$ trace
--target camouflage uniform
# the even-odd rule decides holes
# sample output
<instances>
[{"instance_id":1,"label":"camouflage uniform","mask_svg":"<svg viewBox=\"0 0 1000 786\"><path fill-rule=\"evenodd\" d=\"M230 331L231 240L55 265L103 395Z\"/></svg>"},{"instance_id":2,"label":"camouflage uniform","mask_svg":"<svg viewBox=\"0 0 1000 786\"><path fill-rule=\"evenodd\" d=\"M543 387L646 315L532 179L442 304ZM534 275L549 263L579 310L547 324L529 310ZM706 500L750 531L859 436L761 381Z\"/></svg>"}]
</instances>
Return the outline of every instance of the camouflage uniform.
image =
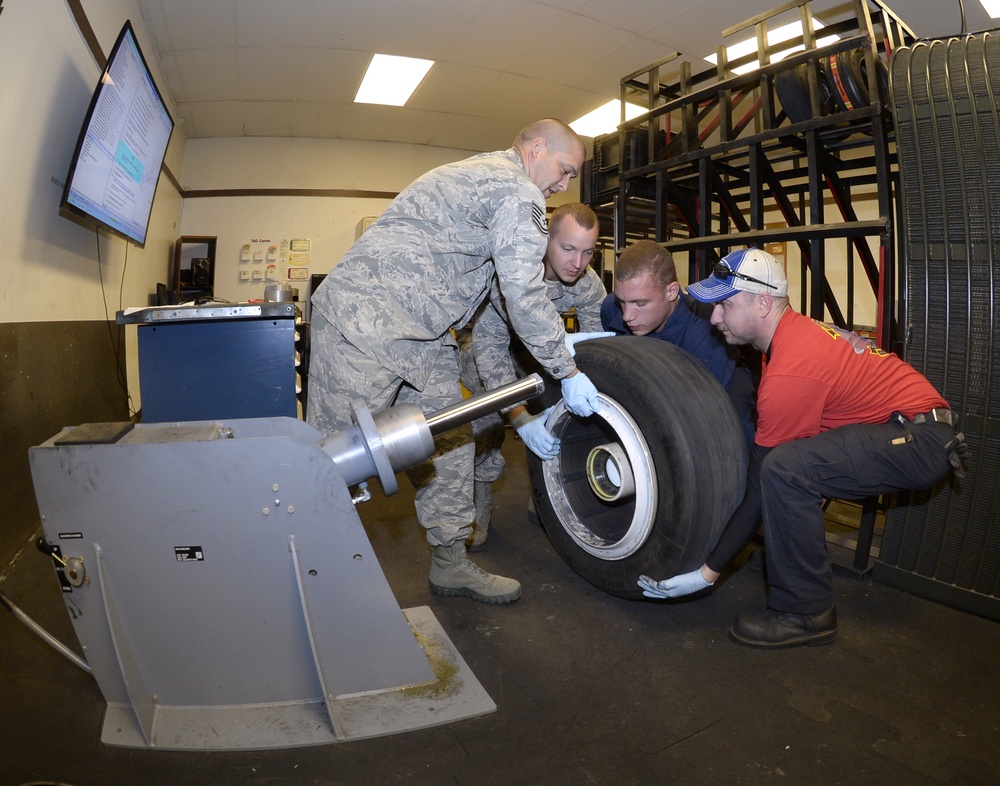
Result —
<instances>
[{"instance_id":1,"label":"camouflage uniform","mask_svg":"<svg viewBox=\"0 0 1000 786\"><path fill-rule=\"evenodd\" d=\"M481 389L492 389L513 381L526 373L525 366L517 361L516 353L511 350L511 334L505 302L497 288L492 287L489 299L477 313L471 332L471 347L463 347L463 382L471 391L476 392L470 385L478 384ZM601 306L607 292L597 273L588 265L582 277L571 285L558 281L545 281L547 297L561 314L575 308L580 332L594 332L603 330L601 320ZM500 451L504 438L504 422L498 415L477 420L474 426L476 442L475 481L490 482L500 479L506 463ZM474 374L479 378L473 381Z\"/></svg>"},{"instance_id":2,"label":"camouflage uniform","mask_svg":"<svg viewBox=\"0 0 1000 786\"><path fill-rule=\"evenodd\" d=\"M477 315L472 329L475 358L482 382L488 390L513 381L519 376L511 353L510 320L507 307L509 300L494 286L490 293L490 298ZM599 277L589 266L578 281L570 285L558 281L545 281L546 296L560 314L575 308L581 332L594 332L603 330L601 320L601 305L607 293Z\"/></svg>"},{"instance_id":3,"label":"camouflage uniform","mask_svg":"<svg viewBox=\"0 0 1000 786\"><path fill-rule=\"evenodd\" d=\"M526 173L514 148L443 165L419 178L397 196L380 218L361 236L312 297L313 325L307 420L328 433L351 426L349 399L360 399L374 411L402 401L416 402L428 413L460 399L458 351L449 329L464 326L483 302L495 280L508 303L511 325L521 340L547 372L559 380L573 372L576 367L565 345L565 334L559 314L546 295L541 261L547 241L544 197ZM409 472L417 491L417 513L432 545L447 545L469 534L472 518L472 446L467 429L437 438L439 450L432 462Z\"/></svg>"}]
</instances>

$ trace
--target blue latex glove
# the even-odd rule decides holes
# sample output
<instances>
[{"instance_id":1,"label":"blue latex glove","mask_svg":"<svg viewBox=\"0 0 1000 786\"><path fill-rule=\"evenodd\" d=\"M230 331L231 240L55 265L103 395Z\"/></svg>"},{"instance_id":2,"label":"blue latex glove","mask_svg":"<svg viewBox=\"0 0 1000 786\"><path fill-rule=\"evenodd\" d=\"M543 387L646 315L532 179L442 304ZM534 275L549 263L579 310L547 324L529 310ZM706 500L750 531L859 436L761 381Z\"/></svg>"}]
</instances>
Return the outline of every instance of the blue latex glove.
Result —
<instances>
[{"instance_id":1,"label":"blue latex glove","mask_svg":"<svg viewBox=\"0 0 1000 786\"><path fill-rule=\"evenodd\" d=\"M584 341L597 338L611 337L616 334L612 332L592 332L588 333L567 333L565 341L567 349L571 356L575 356L575 344Z\"/></svg>"},{"instance_id":2,"label":"blue latex glove","mask_svg":"<svg viewBox=\"0 0 1000 786\"><path fill-rule=\"evenodd\" d=\"M560 440L548 431L546 427L546 421L552 408L550 407L538 415L533 415L526 411L521 413L510 422L527 447L542 460L554 459L558 454L560 449Z\"/></svg>"},{"instance_id":3,"label":"blue latex glove","mask_svg":"<svg viewBox=\"0 0 1000 786\"><path fill-rule=\"evenodd\" d=\"M586 417L599 411L600 407L597 389L591 381L582 371L578 371L575 375L562 379L561 386L564 403L572 414L582 417Z\"/></svg>"},{"instance_id":4,"label":"blue latex glove","mask_svg":"<svg viewBox=\"0 0 1000 786\"><path fill-rule=\"evenodd\" d=\"M647 576L641 575L637 583L642 590L644 596L652 598L674 598L694 593L712 586L714 583L706 582L701 573L701 567L696 570L659 581L654 580Z\"/></svg>"}]
</instances>

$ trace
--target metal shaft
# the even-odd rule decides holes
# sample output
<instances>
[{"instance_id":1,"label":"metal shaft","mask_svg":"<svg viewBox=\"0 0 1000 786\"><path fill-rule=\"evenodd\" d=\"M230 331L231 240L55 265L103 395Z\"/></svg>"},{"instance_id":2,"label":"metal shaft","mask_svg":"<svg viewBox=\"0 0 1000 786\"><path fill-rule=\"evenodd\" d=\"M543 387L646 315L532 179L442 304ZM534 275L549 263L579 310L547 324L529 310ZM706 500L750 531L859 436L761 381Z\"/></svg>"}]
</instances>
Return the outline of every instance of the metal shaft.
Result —
<instances>
[{"instance_id":1,"label":"metal shaft","mask_svg":"<svg viewBox=\"0 0 1000 786\"><path fill-rule=\"evenodd\" d=\"M394 473L416 466L434 453L434 436L530 398L542 391L544 384L539 374L533 374L520 380L492 391L481 394L425 416L416 404L395 405L372 416L361 401L354 402L355 426L325 438L319 446L338 466L345 482L350 486L377 475L387 495L398 491Z\"/></svg>"},{"instance_id":2,"label":"metal shaft","mask_svg":"<svg viewBox=\"0 0 1000 786\"><path fill-rule=\"evenodd\" d=\"M491 391L486 392L440 410L427 416L426 421L432 435L437 435L507 407L512 406L536 395L543 390L544 384L540 376L536 373Z\"/></svg>"}]
</instances>

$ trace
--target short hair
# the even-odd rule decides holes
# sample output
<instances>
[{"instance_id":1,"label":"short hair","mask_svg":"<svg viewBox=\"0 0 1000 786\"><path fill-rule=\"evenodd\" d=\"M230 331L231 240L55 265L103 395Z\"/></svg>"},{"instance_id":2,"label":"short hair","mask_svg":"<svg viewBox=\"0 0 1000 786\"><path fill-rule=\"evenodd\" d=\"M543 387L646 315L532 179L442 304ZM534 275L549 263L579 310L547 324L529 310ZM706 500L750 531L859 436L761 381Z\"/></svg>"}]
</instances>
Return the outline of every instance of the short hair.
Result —
<instances>
[{"instance_id":1,"label":"short hair","mask_svg":"<svg viewBox=\"0 0 1000 786\"><path fill-rule=\"evenodd\" d=\"M595 212L588 206L579 202L573 202L558 206L551 214L548 221L549 236L555 235L562 221L567 217L572 217L584 230L589 230L598 224L598 218Z\"/></svg>"},{"instance_id":2,"label":"short hair","mask_svg":"<svg viewBox=\"0 0 1000 786\"><path fill-rule=\"evenodd\" d=\"M641 240L626 247L615 262L614 275L616 281L623 281L632 279L646 272L650 273L653 279L658 285L665 287L677 281L675 263L670 252L652 240Z\"/></svg>"},{"instance_id":3,"label":"short hair","mask_svg":"<svg viewBox=\"0 0 1000 786\"><path fill-rule=\"evenodd\" d=\"M514 146L529 145L534 139L541 138L545 139L547 146L553 150L566 152L571 145L575 145L577 149L586 152L586 147L582 139L569 125L562 121L554 118L543 118L522 129L514 141Z\"/></svg>"}]
</instances>

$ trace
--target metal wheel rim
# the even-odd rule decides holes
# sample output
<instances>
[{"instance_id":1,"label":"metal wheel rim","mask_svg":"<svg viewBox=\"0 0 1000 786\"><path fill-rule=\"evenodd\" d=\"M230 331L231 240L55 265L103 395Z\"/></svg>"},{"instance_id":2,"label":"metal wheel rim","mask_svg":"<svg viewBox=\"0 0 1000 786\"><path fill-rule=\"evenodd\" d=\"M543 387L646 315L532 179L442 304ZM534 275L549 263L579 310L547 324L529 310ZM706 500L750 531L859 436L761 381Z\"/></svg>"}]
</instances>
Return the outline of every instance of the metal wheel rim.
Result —
<instances>
[{"instance_id":1,"label":"metal wheel rim","mask_svg":"<svg viewBox=\"0 0 1000 786\"><path fill-rule=\"evenodd\" d=\"M567 476L576 477L579 473L575 466L566 466L565 449L558 457L542 462L542 473L549 500L560 524L582 550L598 558L610 561L625 559L640 549L651 534L657 508L657 495L652 458L648 445L637 423L619 402L600 392L601 411L586 421L593 422L599 420L610 430L628 458L635 480L634 504L628 509L620 508L623 516L629 516L627 523L622 523L622 531L613 537L608 537L594 530L580 515L580 500L585 497L579 477L573 482L572 494L566 483ZM573 416L561 402L553 408L547 421L550 430L561 437L580 428L585 430L584 421ZM594 442L601 438L595 434Z\"/></svg>"}]
</instances>

